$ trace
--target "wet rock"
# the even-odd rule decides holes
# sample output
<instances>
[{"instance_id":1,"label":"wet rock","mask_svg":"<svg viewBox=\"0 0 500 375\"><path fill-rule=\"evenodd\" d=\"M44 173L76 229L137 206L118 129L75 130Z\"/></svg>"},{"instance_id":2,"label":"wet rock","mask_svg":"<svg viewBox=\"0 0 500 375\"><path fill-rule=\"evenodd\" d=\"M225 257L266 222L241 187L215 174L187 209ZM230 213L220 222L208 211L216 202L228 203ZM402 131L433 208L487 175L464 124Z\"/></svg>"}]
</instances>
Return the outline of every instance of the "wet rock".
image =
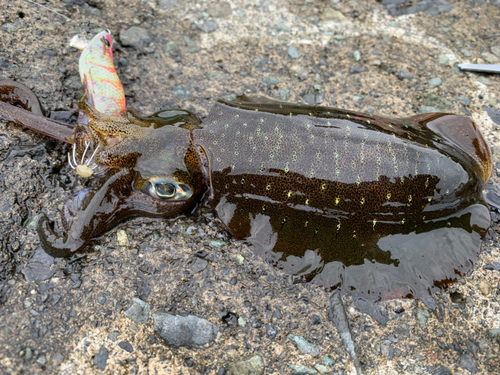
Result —
<instances>
[{"instance_id":1,"label":"wet rock","mask_svg":"<svg viewBox=\"0 0 500 375\"><path fill-rule=\"evenodd\" d=\"M152 41L148 31L142 27L133 26L128 29L120 31L120 40L122 45L132 47L139 52L142 52L144 47L151 43Z\"/></svg>"},{"instance_id":2,"label":"wet rock","mask_svg":"<svg viewBox=\"0 0 500 375\"><path fill-rule=\"evenodd\" d=\"M433 15L437 15L441 13L449 13L452 9L452 5L445 0L425 0L421 1L414 5L410 6L401 6L406 1L396 0L382 0L381 4L385 5L391 15L395 17L398 16L419 13L424 12Z\"/></svg>"},{"instance_id":3,"label":"wet rock","mask_svg":"<svg viewBox=\"0 0 500 375\"><path fill-rule=\"evenodd\" d=\"M186 100L189 98L191 94L190 90L186 87L182 86L177 86L179 87L174 88L172 92L175 97L179 100Z\"/></svg>"},{"instance_id":4,"label":"wet rock","mask_svg":"<svg viewBox=\"0 0 500 375\"><path fill-rule=\"evenodd\" d=\"M385 326L389 320L387 316L387 313L385 308L379 304L359 298L354 300L354 303L357 309L364 313L368 314L371 317L376 321L382 325Z\"/></svg>"},{"instance_id":5,"label":"wet rock","mask_svg":"<svg viewBox=\"0 0 500 375\"><path fill-rule=\"evenodd\" d=\"M468 355L467 354L463 354L460 359L460 364L471 373L474 374L478 372L478 370L472 358Z\"/></svg>"},{"instance_id":6,"label":"wet rock","mask_svg":"<svg viewBox=\"0 0 500 375\"><path fill-rule=\"evenodd\" d=\"M138 298L133 298L133 302L131 307L125 311L124 315L131 319L135 322L141 324L146 323L149 318L150 312L150 305Z\"/></svg>"},{"instance_id":7,"label":"wet rock","mask_svg":"<svg viewBox=\"0 0 500 375\"><path fill-rule=\"evenodd\" d=\"M315 357L319 356L320 352L320 350L319 346L314 344L310 343L301 336L296 336L291 334L287 336L287 339L293 342L299 351L303 354L308 354L314 357Z\"/></svg>"},{"instance_id":8,"label":"wet rock","mask_svg":"<svg viewBox=\"0 0 500 375\"><path fill-rule=\"evenodd\" d=\"M494 122L498 125L500 125L500 111L493 108L487 106L483 106L482 109L487 112L487 113L493 122Z\"/></svg>"},{"instance_id":9,"label":"wet rock","mask_svg":"<svg viewBox=\"0 0 500 375\"><path fill-rule=\"evenodd\" d=\"M106 347L105 346L101 346L98 353L95 356L93 361L97 368L102 371L106 369L107 362L108 358L108 351Z\"/></svg>"},{"instance_id":10,"label":"wet rock","mask_svg":"<svg viewBox=\"0 0 500 375\"><path fill-rule=\"evenodd\" d=\"M416 78L412 73L403 68L399 68L396 73L397 77L401 80L408 79L408 80L412 80Z\"/></svg>"},{"instance_id":11,"label":"wet rock","mask_svg":"<svg viewBox=\"0 0 500 375\"><path fill-rule=\"evenodd\" d=\"M313 368L298 364L299 365L288 364L289 368L293 371L293 374L298 375L316 375L317 373L318 372L314 369Z\"/></svg>"},{"instance_id":12,"label":"wet rock","mask_svg":"<svg viewBox=\"0 0 500 375\"><path fill-rule=\"evenodd\" d=\"M256 355L244 360L236 362L229 366L227 373L227 375L259 375L263 374L264 370L264 363L263 358L259 355Z\"/></svg>"},{"instance_id":13,"label":"wet rock","mask_svg":"<svg viewBox=\"0 0 500 375\"><path fill-rule=\"evenodd\" d=\"M51 278L55 272L55 270L51 270L50 267L53 263L54 258L49 255L40 247L38 247L33 256L28 263L21 272L22 272L27 282L33 282L37 283Z\"/></svg>"},{"instance_id":14,"label":"wet rock","mask_svg":"<svg viewBox=\"0 0 500 375\"><path fill-rule=\"evenodd\" d=\"M428 87L431 89L440 86L442 83L442 79L438 77L437 77L430 79L428 82Z\"/></svg>"},{"instance_id":15,"label":"wet rock","mask_svg":"<svg viewBox=\"0 0 500 375\"><path fill-rule=\"evenodd\" d=\"M205 33L209 33L213 32L218 29L219 26L218 25L216 21L212 20L209 20L205 22L200 24L196 24L195 23L194 28Z\"/></svg>"},{"instance_id":16,"label":"wet rock","mask_svg":"<svg viewBox=\"0 0 500 375\"><path fill-rule=\"evenodd\" d=\"M296 59L300 58L301 54L301 53L296 47L292 46L291 45L288 49L287 53L292 59Z\"/></svg>"},{"instance_id":17,"label":"wet rock","mask_svg":"<svg viewBox=\"0 0 500 375\"><path fill-rule=\"evenodd\" d=\"M127 342L121 341L123 342L118 343L118 346L122 349L130 353L134 352L133 351L133 348L131 344Z\"/></svg>"},{"instance_id":18,"label":"wet rock","mask_svg":"<svg viewBox=\"0 0 500 375\"><path fill-rule=\"evenodd\" d=\"M230 16L232 12L231 7L229 2L216 2L218 3L213 3L209 4L207 8L207 12L210 16L218 18L226 18Z\"/></svg>"},{"instance_id":19,"label":"wet rock","mask_svg":"<svg viewBox=\"0 0 500 375\"><path fill-rule=\"evenodd\" d=\"M154 326L154 330L165 342L168 346L177 347L198 347L212 342L216 337L218 330L217 326L204 319L191 315L184 317L161 312L153 313Z\"/></svg>"}]
</instances>

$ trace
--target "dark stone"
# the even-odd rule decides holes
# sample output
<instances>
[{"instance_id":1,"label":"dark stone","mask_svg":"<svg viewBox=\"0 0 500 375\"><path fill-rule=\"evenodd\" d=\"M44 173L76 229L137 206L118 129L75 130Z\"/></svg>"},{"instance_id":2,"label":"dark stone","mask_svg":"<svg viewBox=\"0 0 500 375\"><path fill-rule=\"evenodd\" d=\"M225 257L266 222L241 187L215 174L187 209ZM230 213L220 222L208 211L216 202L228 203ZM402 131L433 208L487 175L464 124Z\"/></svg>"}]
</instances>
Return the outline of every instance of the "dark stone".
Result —
<instances>
[{"instance_id":1,"label":"dark stone","mask_svg":"<svg viewBox=\"0 0 500 375\"><path fill-rule=\"evenodd\" d=\"M137 323L145 323L149 319L150 309L150 305L138 298L133 298L133 302L130 308L123 314Z\"/></svg>"},{"instance_id":2,"label":"dark stone","mask_svg":"<svg viewBox=\"0 0 500 375\"><path fill-rule=\"evenodd\" d=\"M95 355L94 359L94 363L99 370L105 370L107 364L108 356L108 351L105 346L101 346L98 353Z\"/></svg>"},{"instance_id":3,"label":"dark stone","mask_svg":"<svg viewBox=\"0 0 500 375\"><path fill-rule=\"evenodd\" d=\"M21 272L22 272L26 280L26 281L38 283L42 281L47 280L51 278L55 272L55 270L51 270L50 267L53 263L54 258L49 255L39 246L28 263Z\"/></svg>"},{"instance_id":4,"label":"dark stone","mask_svg":"<svg viewBox=\"0 0 500 375\"><path fill-rule=\"evenodd\" d=\"M118 346L122 349L130 353L134 352L133 351L133 348L131 344L127 342L121 341L123 342L118 343Z\"/></svg>"},{"instance_id":5,"label":"dark stone","mask_svg":"<svg viewBox=\"0 0 500 375\"><path fill-rule=\"evenodd\" d=\"M415 79L416 77L411 73L405 69L401 68L399 68L396 74L399 79L402 80L406 79L411 80Z\"/></svg>"},{"instance_id":6,"label":"dark stone","mask_svg":"<svg viewBox=\"0 0 500 375\"><path fill-rule=\"evenodd\" d=\"M487 270L491 270L500 271L500 262L491 262L493 263L489 263L483 266L483 269Z\"/></svg>"},{"instance_id":7,"label":"dark stone","mask_svg":"<svg viewBox=\"0 0 500 375\"><path fill-rule=\"evenodd\" d=\"M483 110L485 110L488 114L493 122L494 122L498 125L500 125L500 111L487 106L483 106Z\"/></svg>"},{"instance_id":8,"label":"dark stone","mask_svg":"<svg viewBox=\"0 0 500 375\"><path fill-rule=\"evenodd\" d=\"M190 358L186 358L185 361L186 366L189 367L193 367L194 365L194 363L192 359Z\"/></svg>"},{"instance_id":9,"label":"dark stone","mask_svg":"<svg viewBox=\"0 0 500 375\"><path fill-rule=\"evenodd\" d=\"M268 338L272 340L276 337L277 333L277 329L271 325L266 325L266 331Z\"/></svg>"},{"instance_id":10,"label":"dark stone","mask_svg":"<svg viewBox=\"0 0 500 375\"><path fill-rule=\"evenodd\" d=\"M312 324L315 325L320 325L322 323L321 319L319 315L314 314L312 317Z\"/></svg>"},{"instance_id":11,"label":"dark stone","mask_svg":"<svg viewBox=\"0 0 500 375\"><path fill-rule=\"evenodd\" d=\"M349 73L352 74L356 74L361 73L367 70L368 69L364 66L351 66L350 70L349 68Z\"/></svg>"},{"instance_id":12,"label":"dark stone","mask_svg":"<svg viewBox=\"0 0 500 375\"><path fill-rule=\"evenodd\" d=\"M385 326L389 320L387 316L386 310L384 307L377 303L359 298L354 300L354 303L357 309L373 318L376 321L382 325Z\"/></svg>"},{"instance_id":13,"label":"dark stone","mask_svg":"<svg viewBox=\"0 0 500 375\"><path fill-rule=\"evenodd\" d=\"M473 360L469 355L465 354L463 354L462 356L461 354L460 362L462 366L463 367L467 370L473 374L474 374L479 371L478 370Z\"/></svg>"},{"instance_id":14,"label":"dark stone","mask_svg":"<svg viewBox=\"0 0 500 375\"><path fill-rule=\"evenodd\" d=\"M424 0L414 5L407 7L404 6L407 0L382 0L382 4L386 6L391 15L395 17L398 16L418 13L423 12L427 13L431 15L437 15L441 13L449 13L452 9L452 5L445 0Z\"/></svg>"},{"instance_id":15,"label":"dark stone","mask_svg":"<svg viewBox=\"0 0 500 375\"><path fill-rule=\"evenodd\" d=\"M193 27L194 28L205 33L209 33L213 32L218 29L218 24L213 20L209 20L201 24L194 24Z\"/></svg>"},{"instance_id":16,"label":"dark stone","mask_svg":"<svg viewBox=\"0 0 500 375\"><path fill-rule=\"evenodd\" d=\"M152 40L147 30L143 28L135 26L133 26L128 29L120 31L120 40L123 45L132 47L138 51L138 52L142 52L144 47L145 46L152 42Z\"/></svg>"},{"instance_id":17,"label":"dark stone","mask_svg":"<svg viewBox=\"0 0 500 375\"><path fill-rule=\"evenodd\" d=\"M433 375L453 375L453 374L447 367L441 366L435 371L434 371Z\"/></svg>"},{"instance_id":18,"label":"dark stone","mask_svg":"<svg viewBox=\"0 0 500 375\"><path fill-rule=\"evenodd\" d=\"M197 347L202 346L215 340L218 330L217 326L204 319L191 315L184 317L161 312L153 313L154 327L154 331L164 340L167 345L174 347Z\"/></svg>"}]
</instances>

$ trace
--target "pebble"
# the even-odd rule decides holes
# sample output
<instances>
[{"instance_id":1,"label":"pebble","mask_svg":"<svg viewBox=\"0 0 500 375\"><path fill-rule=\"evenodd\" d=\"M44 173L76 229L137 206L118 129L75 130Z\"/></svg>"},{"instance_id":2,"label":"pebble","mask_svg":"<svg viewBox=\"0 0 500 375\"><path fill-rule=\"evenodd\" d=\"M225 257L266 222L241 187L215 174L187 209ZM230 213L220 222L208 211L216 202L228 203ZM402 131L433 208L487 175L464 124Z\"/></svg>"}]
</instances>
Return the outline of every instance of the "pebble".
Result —
<instances>
[{"instance_id":1,"label":"pebble","mask_svg":"<svg viewBox=\"0 0 500 375\"><path fill-rule=\"evenodd\" d=\"M417 311L417 319L421 325L425 325L430 317L430 314L428 310L422 309L419 308Z\"/></svg>"},{"instance_id":2,"label":"pebble","mask_svg":"<svg viewBox=\"0 0 500 375\"><path fill-rule=\"evenodd\" d=\"M172 41L169 41L164 47L164 51L167 52L169 52L175 49L176 45L176 43Z\"/></svg>"},{"instance_id":3,"label":"pebble","mask_svg":"<svg viewBox=\"0 0 500 375\"><path fill-rule=\"evenodd\" d=\"M459 52L461 52L463 56L467 57L471 57L471 53L467 50L465 49L463 49Z\"/></svg>"},{"instance_id":4,"label":"pebble","mask_svg":"<svg viewBox=\"0 0 500 375\"><path fill-rule=\"evenodd\" d=\"M433 374L434 375L453 375L453 374L448 368L444 366L440 366Z\"/></svg>"},{"instance_id":5,"label":"pebble","mask_svg":"<svg viewBox=\"0 0 500 375\"><path fill-rule=\"evenodd\" d=\"M434 107L438 109L438 111L447 112L452 111L454 107L453 103L445 99L434 93L425 93L423 96L423 105L426 106Z\"/></svg>"},{"instance_id":6,"label":"pebble","mask_svg":"<svg viewBox=\"0 0 500 375\"><path fill-rule=\"evenodd\" d=\"M320 364L316 364L315 367L315 368L318 372L322 374L326 374L329 373L330 370L325 366Z\"/></svg>"},{"instance_id":7,"label":"pebble","mask_svg":"<svg viewBox=\"0 0 500 375\"><path fill-rule=\"evenodd\" d=\"M498 58L494 54L487 52L483 52L482 54L481 52L481 56L487 63L491 64L495 64L498 62Z\"/></svg>"},{"instance_id":8,"label":"pebble","mask_svg":"<svg viewBox=\"0 0 500 375\"><path fill-rule=\"evenodd\" d=\"M220 248L226 245L227 245L227 243L226 241L218 240L214 240L210 242L211 247Z\"/></svg>"},{"instance_id":9,"label":"pebble","mask_svg":"<svg viewBox=\"0 0 500 375\"><path fill-rule=\"evenodd\" d=\"M141 324L146 323L149 318L150 312L150 305L138 298L133 298L133 302L130 308L125 311L124 315L131 319L135 322Z\"/></svg>"},{"instance_id":10,"label":"pebble","mask_svg":"<svg viewBox=\"0 0 500 375\"><path fill-rule=\"evenodd\" d=\"M245 260L245 259L241 254L237 254L237 260L240 265L243 265Z\"/></svg>"},{"instance_id":11,"label":"pebble","mask_svg":"<svg viewBox=\"0 0 500 375\"><path fill-rule=\"evenodd\" d=\"M466 97L463 97L455 96L454 99L466 105L467 106L469 106L471 103L470 98Z\"/></svg>"},{"instance_id":12,"label":"pebble","mask_svg":"<svg viewBox=\"0 0 500 375\"><path fill-rule=\"evenodd\" d=\"M419 1L410 6L406 7L399 6L404 2L400 0L386 0L381 3L385 5L390 14L394 17L424 12L434 16L443 13L449 13L453 9L451 4L444 0L425 0Z\"/></svg>"},{"instance_id":13,"label":"pebble","mask_svg":"<svg viewBox=\"0 0 500 375\"><path fill-rule=\"evenodd\" d=\"M500 111L497 110L493 108L487 106L483 106L482 109L487 112L492 121L496 123L498 125L500 125Z\"/></svg>"},{"instance_id":14,"label":"pebble","mask_svg":"<svg viewBox=\"0 0 500 375\"><path fill-rule=\"evenodd\" d=\"M359 66L351 66L349 70L349 73L352 74L358 74L363 72L367 70L368 69L364 66L363 65Z\"/></svg>"},{"instance_id":15,"label":"pebble","mask_svg":"<svg viewBox=\"0 0 500 375\"><path fill-rule=\"evenodd\" d=\"M444 65L448 63L449 61L449 57L447 55L441 54L438 57L438 62L440 65Z\"/></svg>"},{"instance_id":16,"label":"pebble","mask_svg":"<svg viewBox=\"0 0 500 375\"><path fill-rule=\"evenodd\" d=\"M227 371L227 375L259 375L263 374L264 370L264 363L263 358L259 355L255 355L251 357L237 362L236 362L229 366Z\"/></svg>"},{"instance_id":17,"label":"pebble","mask_svg":"<svg viewBox=\"0 0 500 375\"><path fill-rule=\"evenodd\" d=\"M434 78L433 78L428 81L428 87L431 89L440 86L442 83L442 79L438 77Z\"/></svg>"},{"instance_id":18,"label":"pebble","mask_svg":"<svg viewBox=\"0 0 500 375\"><path fill-rule=\"evenodd\" d=\"M117 231L117 242L119 246L128 246L130 245L127 234L125 230L122 229Z\"/></svg>"},{"instance_id":19,"label":"pebble","mask_svg":"<svg viewBox=\"0 0 500 375\"><path fill-rule=\"evenodd\" d=\"M478 370L474 362L471 357L467 354L463 354L460 359L460 363L464 368L470 372L470 373L474 374L479 371Z\"/></svg>"},{"instance_id":20,"label":"pebble","mask_svg":"<svg viewBox=\"0 0 500 375\"><path fill-rule=\"evenodd\" d=\"M132 26L126 30L121 30L119 35L120 39L122 45L127 46L133 47L137 51L142 53L144 46L148 45L153 41L147 30L141 27L136 26Z\"/></svg>"},{"instance_id":21,"label":"pebble","mask_svg":"<svg viewBox=\"0 0 500 375\"><path fill-rule=\"evenodd\" d=\"M489 332L490 337L491 337L496 340L499 345L500 343L500 328L492 328L494 329L490 329Z\"/></svg>"},{"instance_id":22,"label":"pebble","mask_svg":"<svg viewBox=\"0 0 500 375\"><path fill-rule=\"evenodd\" d=\"M487 86L489 86L493 84L491 80L488 78L483 76L476 78L476 82L483 84Z\"/></svg>"},{"instance_id":23,"label":"pebble","mask_svg":"<svg viewBox=\"0 0 500 375\"><path fill-rule=\"evenodd\" d=\"M335 362L332 358L326 355L322 357L322 362L325 366L332 367L334 366Z\"/></svg>"},{"instance_id":24,"label":"pebble","mask_svg":"<svg viewBox=\"0 0 500 375\"><path fill-rule=\"evenodd\" d=\"M170 11L170 9L182 3L184 1L182 0L160 0L159 4L159 8L160 10L165 12Z\"/></svg>"},{"instance_id":25,"label":"pebble","mask_svg":"<svg viewBox=\"0 0 500 375\"><path fill-rule=\"evenodd\" d=\"M266 84L269 85L278 85L281 81L275 78L271 77L264 77L262 81Z\"/></svg>"},{"instance_id":26,"label":"pebble","mask_svg":"<svg viewBox=\"0 0 500 375\"><path fill-rule=\"evenodd\" d=\"M301 53L296 47L292 46L290 46L287 52L290 57L294 59L296 59L300 58L301 54Z\"/></svg>"},{"instance_id":27,"label":"pebble","mask_svg":"<svg viewBox=\"0 0 500 375\"><path fill-rule=\"evenodd\" d=\"M491 262L493 263L489 263L484 266L483 265L483 269L487 270L491 270L500 271L500 262Z\"/></svg>"},{"instance_id":28,"label":"pebble","mask_svg":"<svg viewBox=\"0 0 500 375\"><path fill-rule=\"evenodd\" d=\"M306 103L310 105L317 105L321 104L324 100L324 94L319 92L317 92L313 93L305 94L303 98Z\"/></svg>"},{"instance_id":29,"label":"pebble","mask_svg":"<svg viewBox=\"0 0 500 375\"><path fill-rule=\"evenodd\" d=\"M207 268L208 264L208 262L204 259L198 258L200 257L195 257L193 261L190 265L190 269L193 273L197 273L201 272Z\"/></svg>"},{"instance_id":30,"label":"pebble","mask_svg":"<svg viewBox=\"0 0 500 375\"><path fill-rule=\"evenodd\" d=\"M81 90L83 87L79 76L72 76L65 80L63 84L66 87L76 90Z\"/></svg>"},{"instance_id":31,"label":"pebble","mask_svg":"<svg viewBox=\"0 0 500 375\"><path fill-rule=\"evenodd\" d=\"M385 326L389 320L386 309L380 304L370 301L359 298L354 299L354 304L358 310L368 315L373 319L382 325Z\"/></svg>"},{"instance_id":32,"label":"pebble","mask_svg":"<svg viewBox=\"0 0 500 375\"><path fill-rule=\"evenodd\" d=\"M188 53L196 53L200 51L201 49L201 47L190 39L189 37L185 36L184 35L184 40L186 44Z\"/></svg>"},{"instance_id":33,"label":"pebble","mask_svg":"<svg viewBox=\"0 0 500 375\"><path fill-rule=\"evenodd\" d=\"M332 9L333 8L327 7L326 7L322 14L322 19L325 20L330 20L334 19L341 20L341 21L346 19L346 18L340 11Z\"/></svg>"},{"instance_id":34,"label":"pebble","mask_svg":"<svg viewBox=\"0 0 500 375\"><path fill-rule=\"evenodd\" d=\"M194 23L193 28L203 32L205 33L209 33L213 32L218 29L219 26L218 25L216 21L212 20L209 20L201 24L195 24Z\"/></svg>"},{"instance_id":35,"label":"pebble","mask_svg":"<svg viewBox=\"0 0 500 375\"><path fill-rule=\"evenodd\" d=\"M122 341L118 343L118 346L122 349L128 352L128 353L132 353L133 352L133 348L131 344L127 342L123 341Z\"/></svg>"},{"instance_id":36,"label":"pebble","mask_svg":"<svg viewBox=\"0 0 500 375\"><path fill-rule=\"evenodd\" d=\"M377 59L373 60L372 64L375 66L380 66L381 64L381 60Z\"/></svg>"},{"instance_id":37,"label":"pebble","mask_svg":"<svg viewBox=\"0 0 500 375\"><path fill-rule=\"evenodd\" d=\"M287 336L287 339L293 342L299 351L303 354L308 354L314 357L315 357L319 356L320 352L320 350L319 346L314 344L310 343L301 336L296 336L291 334Z\"/></svg>"},{"instance_id":38,"label":"pebble","mask_svg":"<svg viewBox=\"0 0 500 375\"><path fill-rule=\"evenodd\" d=\"M199 347L214 341L218 331L218 327L207 320L193 315L189 315L185 317L170 314L162 312L153 313L154 330L165 342L168 346L177 347Z\"/></svg>"},{"instance_id":39,"label":"pebble","mask_svg":"<svg viewBox=\"0 0 500 375\"><path fill-rule=\"evenodd\" d=\"M106 347L105 346L101 346L98 353L95 356L93 361L97 368L102 371L106 369L107 362L108 358L108 351Z\"/></svg>"},{"instance_id":40,"label":"pebble","mask_svg":"<svg viewBox=\"0 0 500 375\"><path fill-rule=\"evenodd\" d=\"M416 78L412 73L403 68L399 68L396 73L397 77L401 80L408 79L408 80L412 80Z\"/></svg>"},{"instance_id":41,"label":"pebble","mask_svg":"<svg viewBox=\"0 0 500 375\"><path fill-rule=\"evenodd\" d=\"M277 333L277 329L274 326L270 325L266 325L266 331L268 338L272 340L276 337Z\"/></svg>"},{"instance_id":42,"label":"pebble","mask_svg":"<svg viewBox=\"0 0 500 375\"><path fill-rule=\"evenodd\" d=\"M178 87L174 88L172 92L175 97L179 100L184 101L182 100L186 100L189 98L191 94L190 90L186 87L182 86L176 86Z\"/></svg>"},{"instance_id":43,"label":"pebble","mask_svg":"<svg viewBox=\"0 0 500 375\"><path fill-rule=\"evenodd\" d=\"M293 374L298 375L316 375L317 373L318 372L314 369L303 365L298 365L288 364L289 368L293 371Z\"/></svg>"},{"instance_id":44,"label":"pebble","mask_svg":"<svg viewBox=\"0 0 500 375\"><path fill-rule=\"evenodd\" d=\"M492 46L490 49L491 51L495 56L500 58L500 45L496 45L498 46Z\"/></svg>"},{"instance_id":45,"label":"pebble","mask_svg":"<svg viewBox=\"0 0 500 375\"><path fill-rule=\"evenodd\" d=\"M289 89L285 87L277 91L274 95L276 98L282 101L288 101L290 97L290 89Z\"/></svg>"},{"instance_id":46,"label":"pebble","mask_svg":"<svg viewBox=\"0 0 500 375\"><path fill-rule=\"evenodd\" d=\"M489 284L485 281L480 281L478 284L478 288L484 296L487 296L489 293Z\"/></svg>"},{"instance_id":47,"label":"pebble","mask_svg":"<svg viewBox=\"0 0 500 375\"><path fill-rule=\"evenodd\" d=\"M357 50L355 51L354 51L353 55L356 61L360 61L361 59L361 53Z\"/></svg>"}]
</instances>

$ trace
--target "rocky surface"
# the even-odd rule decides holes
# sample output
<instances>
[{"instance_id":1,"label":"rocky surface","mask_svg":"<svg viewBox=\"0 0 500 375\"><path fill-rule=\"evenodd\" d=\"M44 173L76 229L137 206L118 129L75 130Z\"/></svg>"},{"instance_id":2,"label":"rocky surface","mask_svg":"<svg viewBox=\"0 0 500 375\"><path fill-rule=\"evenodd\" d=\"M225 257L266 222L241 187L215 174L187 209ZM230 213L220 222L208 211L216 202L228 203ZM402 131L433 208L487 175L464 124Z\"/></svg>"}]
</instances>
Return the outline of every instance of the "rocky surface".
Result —
<instances>
[{"instance_id":1,"label":"rocky surface","mask_svg":"<svg viewBox=\"0 0 500 375\"><path fill-rule=\"evenodd\" d=\"M294 284L292 279L262 261L244 244L230 238L208 207L202 206L197 216L168 221L134 219L95 242L89 252L69 259L51 259L41 249L34 225L40 212L54 219L68 196L90 183L80 179L65 163L68 147L11 124L0 122L0 368L3 373L120 374L150 373L255 374L354 374L354 365L328 312L330 293L310 284ZM31 87L56 118L72 121L82 94L78 76L78 52L67 45L73 33L93 34L108 27L116 38L115 62L125 88L128 106L146 114L170 107L186 108L205 117L217 97L233 98L244 93L339 107L396 117L438 109L472 116L494 149L495 169L499 169L499 76L459 72L457 63L486 63L500 57L500 5L498 1L441 1L437 2L395 1L237 1L142 0L45 1L39 5L24 0L0 1L0 78L14 79ZM364 374L500 374L500 353L498 212L492 209L493 224L478 261L469 274L431 301L395 300L371 306L343 297L357 355ZM170 347L154 332L153 317L157 313L200 318L219 328L212 342L200 347ZM303 351L290 337L300 337L320 353Z\"/></svg>"}]
</instances>

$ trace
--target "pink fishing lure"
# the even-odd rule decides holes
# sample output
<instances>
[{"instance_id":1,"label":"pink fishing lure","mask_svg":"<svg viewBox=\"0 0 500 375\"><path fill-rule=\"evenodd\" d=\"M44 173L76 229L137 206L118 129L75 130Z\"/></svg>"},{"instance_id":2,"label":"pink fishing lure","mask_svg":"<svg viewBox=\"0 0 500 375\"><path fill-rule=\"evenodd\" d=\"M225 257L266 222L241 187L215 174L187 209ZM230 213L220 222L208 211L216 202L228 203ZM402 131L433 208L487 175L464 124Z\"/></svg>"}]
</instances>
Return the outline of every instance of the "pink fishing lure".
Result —
<instances>
[{"instance_id":1,"label":"pink fishing lure","mask_svg":"<svg viewBox=\"0 0 500 375\"><path fill-rule=\"evenodd\" d=\"M113 60L113 43L110 31L106 30L97 34L83 50L79 62L79 70L82 83L87 92L87 99L90 105L100 112L105 114L117 116L126 110L126 106L125 97L122 85L114 67Z\"/></svg>"}]
</instances>

